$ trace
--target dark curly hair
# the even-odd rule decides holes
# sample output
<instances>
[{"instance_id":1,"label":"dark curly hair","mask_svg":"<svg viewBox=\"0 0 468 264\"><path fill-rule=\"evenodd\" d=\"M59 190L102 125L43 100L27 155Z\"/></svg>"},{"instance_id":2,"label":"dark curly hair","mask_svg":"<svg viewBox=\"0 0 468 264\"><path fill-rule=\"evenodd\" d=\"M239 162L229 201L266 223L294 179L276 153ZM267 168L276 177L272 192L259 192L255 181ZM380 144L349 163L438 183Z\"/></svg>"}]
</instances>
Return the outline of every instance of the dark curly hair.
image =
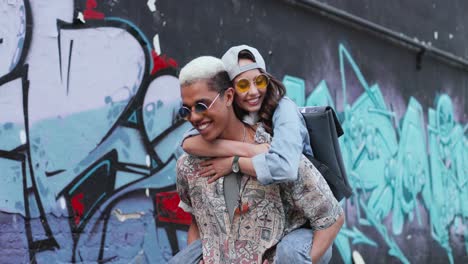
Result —
<instances>
[{"instance_id":1,"label":"dark curly hair","mask_svg":"<svg viewBox=\"0 0 468 264\"><path fill-rule=\"evenodd\" d=\"M270 74L266 72L262 69L258 69L263 73L267 75L269 79L269 83L266 90L265 96L260 109L258 113L259 117L259 121L263 123L265 128L267 132L273 135L273 129L272 118L278 104L281 99L286 93L286 89L283 83ZM241 120L243 120L244 116L248 114L248 112L242 109L234 103L234 110L237 117ZM245 50L240 52L238 58L241 59L249 59L255 61L254 57L249 51Z\"/></svg>"}]
</instances>

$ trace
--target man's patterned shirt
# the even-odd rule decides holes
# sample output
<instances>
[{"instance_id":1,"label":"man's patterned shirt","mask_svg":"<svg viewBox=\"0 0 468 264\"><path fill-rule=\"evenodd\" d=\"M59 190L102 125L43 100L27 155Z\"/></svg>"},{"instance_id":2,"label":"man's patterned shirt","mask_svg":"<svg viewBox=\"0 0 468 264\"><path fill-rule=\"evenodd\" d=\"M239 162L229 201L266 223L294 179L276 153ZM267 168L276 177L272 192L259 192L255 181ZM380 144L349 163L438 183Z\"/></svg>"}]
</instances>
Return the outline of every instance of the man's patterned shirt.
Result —
<instances>
[{"instance_id":1,"label":"man's patterned shirt","mask_svg":"<svg viewBox=\"0 0 468 264\"><path fill-rule=\"evenodd\" d=\"M271 261L274 255L274 247L284 235L308 223L315 230L325 229L334 223L343 212L341 207L334 197L324 178L304 155L301 159L297 181L263 186L253 177L246 175L241 175L241 209L248 209L235 214L232 222L227 211L223 190L223 177L211 184L207 184L208 177L199 177L200 163L204 159L185 154L177 161L177 190L181 200L180 207L194 216L198 226L203 246L203 258L206 263L261 263L264 257ZM260 143L267 143L272 140L260 125L256 132L255 142Z\"/></svg>"}]
</instances>

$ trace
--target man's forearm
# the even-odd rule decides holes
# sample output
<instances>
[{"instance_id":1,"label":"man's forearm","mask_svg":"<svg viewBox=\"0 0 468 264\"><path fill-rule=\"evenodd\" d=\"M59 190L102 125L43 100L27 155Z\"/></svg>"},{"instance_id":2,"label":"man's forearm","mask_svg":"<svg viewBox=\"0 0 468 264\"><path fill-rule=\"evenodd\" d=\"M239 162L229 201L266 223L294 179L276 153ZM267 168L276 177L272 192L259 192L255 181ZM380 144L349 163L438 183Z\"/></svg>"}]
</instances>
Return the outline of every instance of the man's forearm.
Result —
<instances>
[{"instance_id":1,"label":"man's forearm","mask_svg":"<svg viewBox=\"0 0 468 264\"><path fill-rule=\"evenodd\" d=\"M326 229L320 230L315 231L313 235L312 247L311 248L310 255L313 263L317 263L321 258L329 247L331 246L334 241L344 222L344 213L342 213L335 223Z\"/></svg>"},{"instance_id":2,"label":"man's forearm","mask_svg":"<svg viewBox=\"0 0 468 264\"><path fill-rule=\"evenodd\" d=\"M192 216L192 221L189 227L187 235L187 243L190 244L195 241L199 239L200 237L198 226L193 215Z\"/></svg>"}]
</instances>

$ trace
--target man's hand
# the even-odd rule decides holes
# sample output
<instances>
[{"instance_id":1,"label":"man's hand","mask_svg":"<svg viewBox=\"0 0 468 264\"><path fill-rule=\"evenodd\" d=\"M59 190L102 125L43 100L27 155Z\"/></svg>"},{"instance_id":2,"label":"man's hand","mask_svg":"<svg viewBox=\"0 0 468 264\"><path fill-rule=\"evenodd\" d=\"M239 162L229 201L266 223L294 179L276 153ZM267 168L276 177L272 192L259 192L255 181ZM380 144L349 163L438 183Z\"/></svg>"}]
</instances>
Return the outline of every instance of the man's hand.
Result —
<instances>
[{"instance_id":1,"label":"man's hand","mask_svg":"<svg viewBox=\"0 0 468 264\"><path fill-rule=\"evenodd\" d=\"M233 157L228 157L226 158L215 158L208 160L204 161L200 164L202 168L200 171L200 176L203 177L211 177L208 181L208 183L212 183L219 179L220 178L227 175L232 172L232 167Z\"/></svg>"}]
</instances>

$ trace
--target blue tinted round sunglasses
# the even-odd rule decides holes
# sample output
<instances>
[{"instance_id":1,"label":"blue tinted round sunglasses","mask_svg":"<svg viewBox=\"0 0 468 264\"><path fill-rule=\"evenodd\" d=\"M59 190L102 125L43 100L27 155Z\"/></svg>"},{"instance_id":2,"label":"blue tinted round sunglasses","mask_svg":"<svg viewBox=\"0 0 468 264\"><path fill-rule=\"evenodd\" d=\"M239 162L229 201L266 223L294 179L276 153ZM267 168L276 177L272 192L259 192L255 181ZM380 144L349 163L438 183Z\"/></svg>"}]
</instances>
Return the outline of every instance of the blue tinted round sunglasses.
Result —
<instances>
[{"instance_id":1,"label":"blue tinted round sunglasses","mask_svg":"<svg viewBox=\"0 0 468 264\"><path fill-rule=\"evenodd\" d=\"M202 102L200 102L196 103L193 107L194 108L193 110L195 113L202 114L211 108L211 107L216 101L220 95L220 93L218 93L218 94L209 106L208 106ZM192 111L192 109L186 106L182 106L179 110L179 116L184 119L188 119L189 118Z\"/></svg>"}]
</instances>

